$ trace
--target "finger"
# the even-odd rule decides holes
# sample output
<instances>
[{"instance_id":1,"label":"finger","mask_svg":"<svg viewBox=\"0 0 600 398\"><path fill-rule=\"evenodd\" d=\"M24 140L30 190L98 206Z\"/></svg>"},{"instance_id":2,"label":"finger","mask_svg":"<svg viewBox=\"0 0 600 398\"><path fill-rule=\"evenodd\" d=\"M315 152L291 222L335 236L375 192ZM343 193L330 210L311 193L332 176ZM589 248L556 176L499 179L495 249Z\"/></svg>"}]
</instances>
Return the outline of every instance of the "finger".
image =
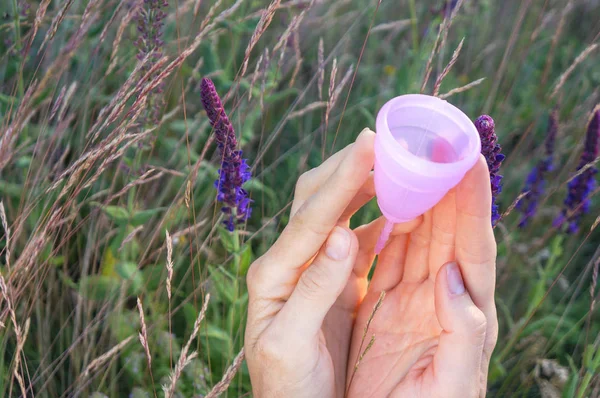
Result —
<instances>
[{"instance_id":1,"label":"finger","mask_svg":"<svg viewBox=\"0 0 600 398\"><path fill-rule=\"evenodd\" d=\"M491 194L489 172L485 161L482 156L478 162L466 175L457 187L456 200L457 223L456 248L456 260L460 263L464 273L465 282L476 305L481 308L488 306L493 302L495 279L496 244L491 223Z\"/></svg>"},{"instance_id":2,"label":"finger","mask_svg":"<svg viewBox=\"0 0 600 398\"><path fill-rule=\"evenodd\" d=\"M435 384L444 391L444 396L453 397L468 397L479 396L481 371L481 361L486 331L486 319L484 314L473 302L464 284L461 274L461 270L457 263L448 263L441 268L436 276L435 287L435 302L436 314L442 330L438 347L434 356L433 365Z\"/></svg>"},{"instance_id":3,"label":"finger","mask_svg":"<svg viewBox=\"0 0 600 398\"><path fill-rule=\"evenodd\" d=\"M323 162L321 165L302 174L298 180L294 194L294 198L291 209L291 215L293 216L306 200L318 190L321 186L335 171L343 159L347 156L354 144L354 142L336 153ZM367 128L362 131L368 130Z\"/></svg>"},{"instance_id":4,"label":"finger","mask_svg":"<svg viewBox=\"0 0 600 398\"><path fill-rule=\"evenodd\" d=\"M424 215L423 223L410 234L406 257L406 261L402 278L402 282L415 283L424 281L429 276L429 254L432 232L432 211L428 211Z\"/></svg>"},{"instance_id":5,"label":"finger","mask_svg":"<svg viewBox=\"0 0 600 398\"><path fill-rule=\"evenodd\" d=\"M375 247L382 230L386 222L385 217L380 217L370 223L359 227L354 230L359 242L359 251L356 264L353 272L359 276L366 276L369 272L375 256ZM395 224L390 235L390 241L396 236L409 233L419 226L422 221L422 217L418 217L410 222ZM395 252L391 248L389 252ZM368 267L363 265L368 263Z\"/></svg>"},{"instance_id":6,"label":"finger","mask_svg":"<svg viewBox=\"0 0 600 398\"><path fill-rule=\"evenodd\" d=\"M451 189L444 197L432 210L432 225L431 242L429 252L429 274L435 276L442 265L455 259L456 214L455 190Z\"/></svg>"},{"instance_id":7,"label":"finger","mask_svg":"<svg viewBox=\"0 0 600 398\"><path fill-rule=\"evenodd\" d=\"M344 211L340 218L339 222L347 227L349 224L350 218L361 208L372 199L375 195L375 188L374 183L373 172L371 172L365 182L356 195Z\"/></svg>"},{"instance_id":8,"label":"finger","mask_svg":"<svg viewBox=\"0 0 600 398\"><path fill-rule=\"evenodd\" d=\"M406 266L406 254L409 237L408 233L399 235L392 236L386 246L382 251L379 256L371 282L369 286L369 291L377 294L384 290L387 291L397 286L401 281L403 277L403 272Z\"/></svg>"},{"instance_id":9,"label":"finger","mask_svg":"<svg viewBox=\"0 0 600 398\"><path fill-rule=\"evenodd\" d=\"M373 164L373 155L374 133L365 130L358 138L346 157L342 161L334 172L314 195L307 199L290 221L279 238L263 257L261 262L265 270L276 284L293 284L297 278L302 266L315 255L323 244L344 211L368 178Z\"/></svg>"},{"instance_id":10,"label":"finger","mask_svg":"<svg viewBox=\"0 0 600 398\"><path fill-rule=\"evenodd\" d=\"M306 340L306 336L314 336L319 332L325 317L346 285L353 267L358 249L358 240L351 230L340 227L335 227L324 246L310 266L303 272L293 292L274 320L273 326L278 329L289 331L291 338Z\"/></svg>"}]
</instances>

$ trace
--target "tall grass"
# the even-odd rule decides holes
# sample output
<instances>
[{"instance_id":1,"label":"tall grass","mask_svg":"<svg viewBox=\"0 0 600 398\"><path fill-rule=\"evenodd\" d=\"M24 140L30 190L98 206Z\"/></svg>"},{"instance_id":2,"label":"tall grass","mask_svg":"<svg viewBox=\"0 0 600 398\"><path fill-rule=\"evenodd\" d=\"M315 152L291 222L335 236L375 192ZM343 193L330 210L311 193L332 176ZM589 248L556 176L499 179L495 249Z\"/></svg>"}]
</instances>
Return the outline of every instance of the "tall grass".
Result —
<instances>
[{"instance_id":1,"label":"tall grass","mask_svg":"<svg viewBox=\"0 0 600 398\"><path fill-rule=\"evenodd\" d=\"M498 201L506 214L495 229L499 244L497 304L501 328L489 378L490 396L600 396L600 350L597 276L600 263L597 190L591 193L592 206L577 234L567 234L551 226L559 212L579 160L590 113L599 102L598 51L600 4L593 0L519 1L462 0L453 10L442 1L312 0L265 1L241 0L159 0L11 0L0 3L0 192L2 224L0 259L0 395L5 396L164 396L199 396L242 396L251 390L241 351L247 299L244 276L251 262L272 244L286 223L296 177L354 139L363 126L374 127L375 112L391 97L406 93L437 93L474 117L487 112L496 119L496 132L507 156L502 168L505 188ZM202 77L211 77L219 90L255 177L246 185L254 202L254 213L246 225L233 235L223 228L213 185L220 164L209 123L200 102L198 85ZM509 211L522 191L528 171L542 156L548 114L557 106L559 120L554 168L536 216L525 229L518 229L519 216ZM352 221L356 226L378 216L376 203L368 204ZM161 30L160 40L140 51L143 29ZM148 20L156 20L155 2L165 13L162 22L139 29L142 7Z\"/></svg>"}]
</instances>

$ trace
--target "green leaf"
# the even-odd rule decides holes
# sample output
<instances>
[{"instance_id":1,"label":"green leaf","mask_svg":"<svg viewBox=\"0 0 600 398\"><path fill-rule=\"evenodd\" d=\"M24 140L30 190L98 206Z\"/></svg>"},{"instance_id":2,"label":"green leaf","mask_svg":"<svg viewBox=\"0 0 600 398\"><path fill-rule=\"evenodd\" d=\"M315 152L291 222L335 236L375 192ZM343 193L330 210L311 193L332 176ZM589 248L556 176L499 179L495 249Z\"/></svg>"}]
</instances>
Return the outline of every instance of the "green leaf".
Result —
<instances>
[{"instance_id":1,"label":"green leaf","mask_svg":"<svg viewBox=\"0 0 600 398\"><path fill-rule=\"evenodd\" d=\"M228 253L234 253L235 251L235 247L234 240L235 238L234 234L229 231L225 228L219 225L218 230L218 231L220 238L221 243L225 249Z\"/></svg>"},{"instance_id":2,"label":"green leaf","mask_svg":"<svg viewBox=\"0 0 600 398\"><path fill-rule=\"evenodd\" d=\"M131 398L149 398L152 396L148 392L138 387L135 387L131 392L129 396Z\"/></svg>"},{"instance_id":3,"label":"green leaf","mask_svg":"<svg viewBox=\"0 0 600 398\"><path fill-rule=\"evenodd\" d=\"M123 341L128 337L137 333L140 325L138 311L124 310L121 312L113 312L108 315L108 323L111 332L116 341Z\"/></svg>"},{"instance_id":4,"label":"green leaf","mask_svg":"<svg viewBox=\"0 0 600 398\"><path fill-rule=\"evenodd\" d=\"M104 206L101 204L96 202L92 202L90 204L101 208L104 213L114 222L119 225L126 225L129 220L129 212L125 208L118 206Z\"/></svg>"},{"instance_id":5,"label":"green leaf","mask_svg":"<svg viewBox=\"0 0 600 398\"><path fill-rule=\"evenodd\" d=\"M571 373L563 389L562 396L564 398L570 398L575 397L576 391L578 385L579 379L578 373L576 370L575 372L571 372Z\"/></svg>"},{"instance_id":6,"label":"green leaf","mask_svg":"<svg viewBox=\"0 0 600 398\"><path fill-rule=\"evenodd\" d=\"M143 282L142 273L138 269L137 264L132 262L122 262L117 264L116 269L117 274L122 278L127 281L131 283L130 290L130 294L134 295L138 293L141 289Z\"/></svg>"},{"instance_id":7,"label":"green leaf","mask_svg":"<svg viewBox=\"0 0 600 398\"><path fill-rule=\"evenodd\" d=\"M84 298L97 301L106 301L115 297L118 292L119 288L118 280L112 277L101 275L88 275L80 279L78 291Z\"/></svg>"},{"instance_id":8,"label":"green leaf","mask_svg":"<svg viewBox=\"0 0 600 398\"><path fill-rule=\"evenodd\" d=\"M241 275L246 275L247 272L254 258L253 252L250 244L246 244L243 248L240 255L239 268L240 266L239 273Z\"/></svg>"},{"instance_id":9,"label":"green leaf","mask_svg":"<svg viewBox=\"0 0 600 398\"><path fill-rule=\"evenodd\" d=\"M149 221L151 218L165 210L165 208L155 208L157 209L152 209L139 211L134 214L131 219L130 224L135 227L136 226L142 225Z\"/></svg>"},{"instance_id":10,"label":"green leaf","mask_svg":"<svg viewBox=\"0 0 600 398\"><path fill-rule=\"evenodd\" d=\"M212 324L207 324L207 326L202 328L202 332L203 336L209 339L218 340L230 344L231 342L231 338L228 332Z\"/></svg>"}]
</instances>

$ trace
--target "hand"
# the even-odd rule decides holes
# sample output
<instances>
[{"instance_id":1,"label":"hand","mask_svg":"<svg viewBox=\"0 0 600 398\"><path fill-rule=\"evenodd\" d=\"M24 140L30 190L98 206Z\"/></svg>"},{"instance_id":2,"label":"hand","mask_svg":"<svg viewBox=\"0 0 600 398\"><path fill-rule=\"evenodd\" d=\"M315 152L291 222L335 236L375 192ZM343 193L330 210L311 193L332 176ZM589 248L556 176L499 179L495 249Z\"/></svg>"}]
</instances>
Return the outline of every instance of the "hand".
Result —
<instances>
[{"instance_id":1,"label":"hand","mask_svg":"<svg viewBox=\"0 0 600 398\"><path fill-rule=\"evenodd\" d=\"M372 173L374 133L366 129L357 139L355 143L334 155L319 167L304 174L297 183L290 221L271 249L253 264L248 273L249 306L245 340L245 352L255 397L326 397L343 396L346 383L347 360L355 312L367 289L367 276L370 266L364 261L355 261L369 254L360 252L357 237L347 226L353 213L374 196Z\"/></svg>"},{"instance_id":2,"label":"hand","mask_svg":"<svg viewBox=\"0 0 600 398\"><path fill-rule=\"evenodd\" d=\"M485 396L489 361L497 339L498 328L494 298L496 245L491 225L491 198L489 172L482 157L459 185L431 210L424 215L422 224L409 233L395 233L381 254L366 296L359 309L352 338L348 377L349 397L474 397ZM382 226L380 222L363 227L362 235L366 237L361 243L361 251L371 250L365 261L370 264L374 257L372 251ZM363 331L382 290L388 292L373 319L361 349ZM361 361L353 377L356 361L374 334L374 344Z\"/></svg>"}]
</instances>

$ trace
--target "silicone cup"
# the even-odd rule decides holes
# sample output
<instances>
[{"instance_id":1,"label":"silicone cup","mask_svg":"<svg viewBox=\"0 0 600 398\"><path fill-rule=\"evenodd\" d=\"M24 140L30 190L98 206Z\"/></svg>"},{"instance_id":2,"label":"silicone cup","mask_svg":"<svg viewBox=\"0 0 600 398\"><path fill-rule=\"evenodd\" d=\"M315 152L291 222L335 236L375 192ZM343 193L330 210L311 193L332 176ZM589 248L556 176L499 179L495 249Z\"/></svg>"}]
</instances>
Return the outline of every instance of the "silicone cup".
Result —
<instances>
[{"instance_id":1,"label":"silicone cup","mask_svg":"<svg viewBox=\"0 0 600 398\"><path fill-rule=\"evenodd\" d=\"M438 203L450 189L457 185L476 162L482 149L479 135L473 123L462 111L445 101L432 96L412 94L393 98L382 107L377 116L376 125L374 180L378 206L387 220L386 225L376 247L376 253L380 252L388 238L394 223L407 222L421 215Z\"/></svg>"}]
</instances>

